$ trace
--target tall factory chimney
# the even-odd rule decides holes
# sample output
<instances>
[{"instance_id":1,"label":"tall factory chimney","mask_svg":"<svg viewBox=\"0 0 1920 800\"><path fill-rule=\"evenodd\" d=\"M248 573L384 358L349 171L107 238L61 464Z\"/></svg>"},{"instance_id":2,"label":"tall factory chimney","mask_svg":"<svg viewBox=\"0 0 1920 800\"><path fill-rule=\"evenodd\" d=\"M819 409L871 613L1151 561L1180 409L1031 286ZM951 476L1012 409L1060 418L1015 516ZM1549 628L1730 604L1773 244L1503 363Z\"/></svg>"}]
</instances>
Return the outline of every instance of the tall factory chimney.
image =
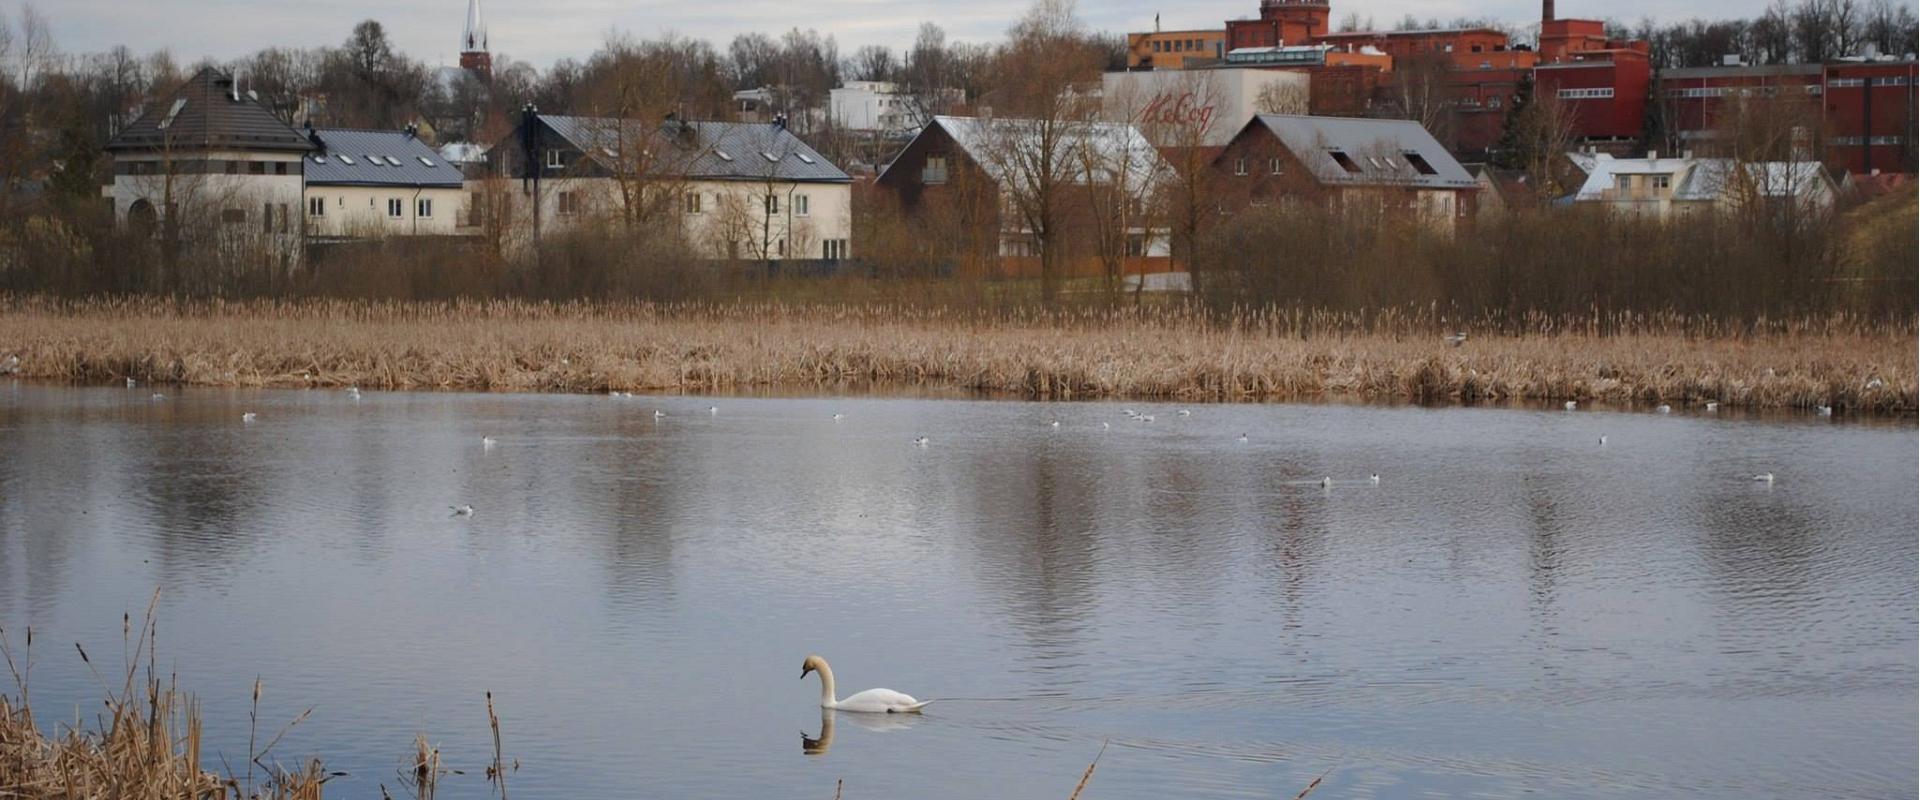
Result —
<instances>
[{"instance_id":1,"label":"tall factory chimney","mask_svg":"<svg viewBox=\"0 0 1920 800\"><path fill-rule=\"evenodd\" d=\"M1555 13L1554 0L1542 0L1542 22L1549 22L1555 20Z\"/></svg>"}]
</instances>

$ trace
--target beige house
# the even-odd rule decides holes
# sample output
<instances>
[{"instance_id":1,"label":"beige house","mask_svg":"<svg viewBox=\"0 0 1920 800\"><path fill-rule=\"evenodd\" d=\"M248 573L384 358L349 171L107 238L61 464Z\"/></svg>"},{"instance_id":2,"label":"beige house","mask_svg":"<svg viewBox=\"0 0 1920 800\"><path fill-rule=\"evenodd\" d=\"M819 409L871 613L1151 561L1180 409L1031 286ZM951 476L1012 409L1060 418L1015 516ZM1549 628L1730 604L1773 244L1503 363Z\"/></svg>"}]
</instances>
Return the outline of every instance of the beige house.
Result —
<instances>
[{"instance_id":1,"label":"beige house","mask_svg":"<svg viewBox=\"0 0 1920 800\"><path fill-rule=\"evenodd\" d=\"M338 129L309 129L308 138L318 148L306 156L303 212L307 238L318 241L377 238L396 236L447 236L461 233L467 199L461 169L450 163L412 131L381 131Z\"/></svg>"},{"instance_id":2,"label":"beige house","mask_svg":"<svg viewBox=\"0 0 1920 800\"><path fill-rule=\"evenodd\" d=\"M205 68L114 137L105 148L113 159L113 182L101 190L118 223L187 245L218 247L235 253L268 254L284 267L298 263L303 156L315 146L236 85L233 77L211 67Z\"/></svg>"},{"instance_id":3,"label":"beige house","mask_svg":"<svg viewBox=\"0 0 1920 800\"><path fill-rule=\"evenodd\" d=\"M851 257L852 221L851 178L778 123L695 122L670 119L657 126L634 120L532 114L506 139L490 149L486 174L468 180L468 190L508 231L510 240L525 245L588 223L670 235L702 258L769 261L795 259L835 261Z\"/></svg>"}]
</instances>

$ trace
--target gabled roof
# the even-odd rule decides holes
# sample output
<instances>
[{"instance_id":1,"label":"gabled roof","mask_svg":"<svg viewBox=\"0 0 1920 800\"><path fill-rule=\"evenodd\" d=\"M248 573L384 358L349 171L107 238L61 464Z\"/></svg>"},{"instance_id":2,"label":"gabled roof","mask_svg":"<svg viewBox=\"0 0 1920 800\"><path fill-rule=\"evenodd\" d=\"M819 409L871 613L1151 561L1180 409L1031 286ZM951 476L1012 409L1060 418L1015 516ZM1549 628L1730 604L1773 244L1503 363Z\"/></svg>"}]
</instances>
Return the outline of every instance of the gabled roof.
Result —
<instances>
[{"instance_id":1,"label":"gabled roof","mask_svg":"<svg viewBox=\"0 0 1920 800\"><path fill-rule=\"evenodd\" d=\"M592 160L612 171L618 171L622 151L639 145L646 152L670 153L651 160L659 169L687 179L851 183L851 177L783 127L775 124L669 120L656 126L633 119L601 118L542 114L537 119Z\"/></svg>"},{"instance_id":2,"label":"gabled roof","mask_svg":"<svg viewBox=\"0 0 1920 800\"><path fill-rule=\"evenodd\" d=\"M108 152L170 148L178 150L203 150L208 149L304 152L314 148L301 133L288 126L263 105L245 94L233 99L233 77L211 67L204 68L175 91L156 103L106 145Z\"/></svg>"},{"instance_id":3,"label":"gabled roof","mask_svg":"<svg viewBox=\"0 0 1920 800\"><path fill-rule=\"evenodd\" d=\"M1733 176L1743 173L1751 186L1763 195L1773 197L1802 196L1817 192L1823 187L1829 191L1833 189L1833 181L1822 165L1816 162L1757 162L1741 163L1730 159L1708 158L1615 158L1602 154L1595 161L1586 181L1574 196L1577 201L1605 200L1617 184L1616 177L1624 175L1668 175L1673 177L1672 201L1716 201L1723 197Z\"/></svg>"},{"instance_id":4,"label":"gabled roof","mask_svg":"<svg viewBox=\"0 0 1920 800\"><path fill-rule=\"evenodd\" d=\"M1063 176L1078 183L1107 184L1122 168L1131 180L1152 180L1171 171L1171 167L1136 126L1124 123L1071 121L1059 123L1066 127L1053 144L1058 150L1052 163L1075 173ZM936 116L918 135L936 127L942 130L997 184L1005 179L1009 161L1020 160L1001 156L1001 151L1025 149L1031 153L1043 131L1041 121L1031 119ZM1085 175L1083 154L1092 156L1092 162L1102 166L1106 175Z\"/></svg>"},{"instance_id":5,"label":"gabled roof","mask_svg":"<svg viewBox=\"0 0 1920 800\"><path fill-rule=\"evenodd\" d=\"M419 138L406 132L324 128L313 130L313 139L322 149L308 154L304 171L308 185L387 186L457 188L463 185L462 171Z\"/></svg>"},{"instance_id":6,"label":"gabled roof","mask_svg":"<svg viewBox=\"0 0 1920 800\"><path fill-rule=\"evenodd\" d=\"M1477 182L1418 122L1403 120L1263 114L1250 121L1247 126L1267 128L1322 184L1402 186L1451 189L1473 188ZM1419 169L1413 157L1427 164L1428 170Z\"/></svg>"}]
</instances>

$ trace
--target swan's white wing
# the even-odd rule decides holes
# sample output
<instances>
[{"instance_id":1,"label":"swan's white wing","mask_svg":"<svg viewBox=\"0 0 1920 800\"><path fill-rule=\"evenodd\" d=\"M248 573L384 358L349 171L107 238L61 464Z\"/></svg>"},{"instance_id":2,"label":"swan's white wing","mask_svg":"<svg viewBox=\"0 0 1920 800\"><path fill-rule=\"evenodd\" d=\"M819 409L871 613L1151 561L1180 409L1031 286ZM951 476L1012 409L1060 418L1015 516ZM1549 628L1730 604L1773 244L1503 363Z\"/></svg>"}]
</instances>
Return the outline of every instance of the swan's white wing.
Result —
<instances>
[{"instance_id":1,"label":"swan's white wing","mask_svg":"<svg viewBox=\"0 0 1920 800\"><path fill-rule=\"evenodd\" d=\"M903 712L917 710L927 704L917 700L909 695L889 689L880 688L863 691L843 699L837 703L836 708L847 711L880 713L885 712Z\"/></svg>"}]
</instances>

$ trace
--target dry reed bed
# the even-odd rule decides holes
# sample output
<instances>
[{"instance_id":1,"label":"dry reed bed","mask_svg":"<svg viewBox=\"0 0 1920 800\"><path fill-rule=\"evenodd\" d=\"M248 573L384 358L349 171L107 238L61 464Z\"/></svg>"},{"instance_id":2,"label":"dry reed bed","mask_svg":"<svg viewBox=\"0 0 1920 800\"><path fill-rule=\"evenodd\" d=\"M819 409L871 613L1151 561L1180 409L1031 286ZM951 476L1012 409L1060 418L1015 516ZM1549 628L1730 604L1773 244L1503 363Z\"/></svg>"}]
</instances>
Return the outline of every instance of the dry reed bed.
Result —
<instances>
[{"instance_id":1,"label":"dry reed bed","mask_svg":"<svg viewBox=\"0 0 1920 800\"><path fill-rule=\"evenodd\" d=\"M1734 408L1809 408L1818 405L1871 413L1908 414L1916 409L1916 362L1912 324L1881 325L1848 316L1726 325L1708 319L1633 316L1451 321L1433 310L1390 310L1364 315L1269 310L1213 316L1187 307L982 310L881 305L429 303L335 301L178 303L147 299L63 303L34 297L0 301L0 360L17 353L22 376L83 382L120 380L226 386L551 391L722 392L861 384L904 384L1054 399L1294 400L1333 397L1379 400L1577 400L1624 404L1718 402ZM1439 332L1459 326L1472 334L1463 347L1450 347Z\"/></svg>"}]
</instances>

